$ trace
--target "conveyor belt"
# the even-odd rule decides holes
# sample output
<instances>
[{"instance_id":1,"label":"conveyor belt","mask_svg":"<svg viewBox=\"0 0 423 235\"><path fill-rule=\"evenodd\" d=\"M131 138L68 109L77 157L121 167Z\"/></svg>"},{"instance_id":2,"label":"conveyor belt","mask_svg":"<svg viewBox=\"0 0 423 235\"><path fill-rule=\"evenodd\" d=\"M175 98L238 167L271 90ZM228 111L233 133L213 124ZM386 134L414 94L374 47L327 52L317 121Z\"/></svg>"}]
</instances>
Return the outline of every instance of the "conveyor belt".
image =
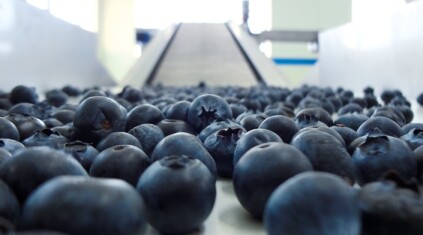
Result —
<instances>
[{"instance_id":1,"label":"conveyor belt","mask_svg":"<svg viewBox=\"0 0 423 235\"><path fill-rule=\"evenodd\" d=\"M207 84L214 85L237 85L242 84L248 86L257 84L256 76L238 46L225 24L186 24L181 24L158 66L149 81L153 84L161 83L167 85L195 85L204 80Z\"/></svg>"},{"instance_id":2,"label":"conveyor belt","mask_svg":"<svg viewBox=\"0 0 423 235\"><path fill-rule=\"evenodd\" d=\"M241 28L229 24L207 23L184 23L174 27L170 27L154 38L146 48L141 57L122 81L122 85L142 86L146 84L159 84L176 86L183 85L198 85L201 81L211 86L226 86L231 85L235 86L272 85L286 85L285 81L275 65L259 51L257 43Z\"/></svg>"}]
</instances>

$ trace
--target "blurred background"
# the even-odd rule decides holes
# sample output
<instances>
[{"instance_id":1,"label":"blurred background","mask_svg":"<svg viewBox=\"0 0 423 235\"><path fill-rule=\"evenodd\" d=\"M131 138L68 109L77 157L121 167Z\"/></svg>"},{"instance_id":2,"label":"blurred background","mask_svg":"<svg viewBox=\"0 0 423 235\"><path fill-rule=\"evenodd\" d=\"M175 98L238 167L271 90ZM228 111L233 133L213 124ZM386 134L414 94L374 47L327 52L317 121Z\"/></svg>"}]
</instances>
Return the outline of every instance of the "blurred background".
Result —
<instances>
[{"instance_id":1,"label":"blurred background","mask_svg":"<svg viewBox=\"0 0 423 235\"><path fill-rule=\"evenodd\" d=\"M221 85L234 83L240 85L254 85L256 81L270 85L278 85L292 88L304 84L310 84L335 87L342 86L358 90L368 85L386 89L402 89L405 94L416 96L420 91L423 69L423 1L398 0L166 0L0 0L0 75L3 89L9 89L18 84L26 84L42 89L56 88L68 84L82 87L91 86L123 86L127 85L142 86L156 80L162 83L181 84L199 82L190 76L213 83L219 76L223 80L214 84ZM247 67L254 81L248 81L248 74L239 72ZM223 74L231 74L228 79Z\"/></svg>"}]
</instances>

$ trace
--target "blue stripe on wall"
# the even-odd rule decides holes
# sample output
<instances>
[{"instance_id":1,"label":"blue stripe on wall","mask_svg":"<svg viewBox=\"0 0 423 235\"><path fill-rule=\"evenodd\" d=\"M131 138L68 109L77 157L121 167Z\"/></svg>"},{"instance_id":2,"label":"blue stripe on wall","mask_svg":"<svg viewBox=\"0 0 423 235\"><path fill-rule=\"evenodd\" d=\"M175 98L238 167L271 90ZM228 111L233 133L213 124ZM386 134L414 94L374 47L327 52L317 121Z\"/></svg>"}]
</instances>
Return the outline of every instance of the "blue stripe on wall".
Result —
<instances>
[{"instance_id":1,"label":"blue stripe on wall","mask_svg":"<svg viewBox=\"0 0 423 235\"><path fill-rule=\"evenodd\" d=\"M317 59L310 59L292 58L273 58L272 60L278 65L301 65L299 66L305 65L303 66L309 65L307 66L314 65L317 61Z\"/></svg>"}]
</instances>

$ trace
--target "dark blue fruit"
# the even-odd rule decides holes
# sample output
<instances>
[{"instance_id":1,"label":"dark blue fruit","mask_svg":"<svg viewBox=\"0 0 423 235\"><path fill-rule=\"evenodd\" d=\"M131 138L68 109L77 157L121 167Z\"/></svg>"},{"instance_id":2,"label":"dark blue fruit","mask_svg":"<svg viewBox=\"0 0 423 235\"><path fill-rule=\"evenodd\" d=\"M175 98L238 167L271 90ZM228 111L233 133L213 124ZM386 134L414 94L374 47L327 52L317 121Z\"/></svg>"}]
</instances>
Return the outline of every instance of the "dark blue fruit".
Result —
<instances>
[{"instance_id":1,"label":"dark blue fruit","mask_svg":"<svg viewBox=\"0 0 423 235\"><path fill-rule=\"evenodd\" d=\"M421 199L422 195L421 189L414 183L408 182L397 176L390 174L380 181L367 184L360 190L358 196L359 204L362 215L362 235L396 235L400 234L415 235L423 234L423 203Z\"/></svg>"},{"instance_id":2,"label":"dark blue fruit","mask_svg":"<svg viewBox=\"0 0 423 235\"><path fill-rule=\"evenodd\" d=\"M3 148L0 148L0 165L5 161L13 156L12 155L10 152Z\"/></svg>"},{"instance_id":3,"label":"dark blue fruit","mask_svg":"<svg viewBox=\"0 0 423 235\"><path fill-rule=\"evenodd\" d=\"M282 184L273 192L266 205L264 216L264 223L267 234L272 235L279 235L283 234L296 235L312 234L327 235L359 235L361 226L360 217L360 212L358 208L356 194L354 190L340 178L332 174L319 172L306 172L297 175Z\"/></svg>"},{"instance_id":4,"label":"dark blue fruit","mask_svg":"<svg viewBox=\"0 0 423 235\"><path fill-rule=\"evenodd\" d=\"M261 129L266 129L272 131L278 135L285 143L290 143L292 139L292 137L300 130L292 119L286 116L279 115L275 115L267 118L263 121L259 127Z\"/></svg>"},{"instance_id":5,"label":"dark blue fruit","mask_svg":"<svg viewBox=\"0 0 423 235\"><path fill-rule=\"evenodd\" d=\"M40 130L36 130L31 136L21 142L27 147L44 146L48 146L52 148L57 148L55 149L63 148L64 145L69 142L69 140L58 132L51 129L44 129Z\"/></svg>"},{"instance_id":6,"label":"dark blue fruit","mask_svg":"<svg viewBox=\"0 0 423 235\"><path fill-rule=\"evenodd\" d=\"M140 149L134 146L130 145L119 145L112 147L108 148L99 153L93 161L89 172L90 176L108 178L115 178L124 180L135 187L137 182L141 175L150 164L150 160L146 154Z\"/></svg>"},{"instance_id":7,"label":"dark blue fruit","mask_svg":"<svg viewBox=\"0 0 423 235\"><path fill-rule=\"evenodd\" d=\"M269 130L265 129L255 129L250 131L249 131L243 135L242 135L237 144L234 152L233 161L235 166L237 162L238 162L245 153L253 147L263 143L274 142L279 142L283 143L282 139L275 133Z\"/></svg>"},{"instance_id":8,"label":"dark blue fruit","mask_svg":"<svg viewBox=\"0 0 423 235\"><path fill-rule=\"evenodd\" d=\"M166 118L165 117L161 110L157 107L153 105L149 104L142 104L135 107L130 111L128 113L126 117L126 130L128 131L133 128L141 124L151 123L152 124L156 124L162 120Z\"/></svg>"},{"instance_id":9,"label":"dark blue fruit","mask_svg":"<svg viewBox=\"0 0 423 235\"><path fill-rule=\"evenodd\" d=\"M392 120L386 117L379 116L377 117L373 117L367 120L357 129L357 133L359 136L363 136L367 134L376 128L377 128L385 134L391 136L398 137L398 138L402 136L403 135L401 127L395 122Z\"/></svg>"},{"instance_id":10,"label":"dark blue fruit","mask_svg":"<svg viewBox=\"0 0 423 235\"><path fill-rule=\"evenodd\" d=\"M0 177L4 182L8 184L15 193L20 203L23 203L29 194L40 185L50 179L62 175L75 175L86 176L88 175L84 169L76 160L64 153L64 152L47 147L32 147L18 152L11 158L5 161L0 167Z\"/></svg>"},{"instance_id":11,"label":"dark blue fruit","mask_svg":"<svg viewBox=\"0 0 423 235\"><path fill-rule=\"evenodd\" d=\"M162 130L164 135L166 136L179 132L184 132L189 133L194 135L197 133L196 132L191 126L188 122L182 120L170 119L163 119L159 123L155 124Z\"/></svg>"},{"instance_id":12,"label":"dark blue fruit","mask_svg":"<svg viewBox=\"0 0 423 235\"><path fill-rule=\"evenodd\" d=\"M149 123L145 124L142 124L135 127L131 129L128 133L132 135L138 139L141 144L143 151L149 156L150 156L155 147L164 137L163 131L160 128L153 124L147 124Z\"/></svg>"},{"instance_id":13,"label":"dark blue fruit","mask_svg":"<svg viewBox=\"0 0 423 235\"><path fill-rule=\"evenodd\" d=\"M180 120L187 121L187 113L190 106L191 102L187 101L178 101L170 106L165 115L167 119L175 119Z\"/></svg>"},{"instance_id":14,"label":"dark blue fruit","mask_svg":"<svg viewBox=\"0 0 423 235\"><path fill-rule=\"evenodd\" d=\"M346 115L339 116L334 122L335 125L340 124L341 124L354 130L355 131L366 121L370 118L367 115L363 114L344 114Z\"/></svg>"},{"instance_id":15,"label":"dark blue fruit","mask_svg":"<svg viewBox=\"0 0 423 235\"><path fill-rule=\"evenodd\" d=\"M134 188L122 180L110 179L103 179L73 176L62 176L53 179L40 186L28 199L25 203L22 213L20 228L23 230L35 229L44 230L51 230L63 232L67 234L90 235L95 234L114 235L143 234L145 230L146 226L145 220L143 215L144 207L143 201Z\"/></svg>"},{"instance_id":16,"label":"dark blue fruit","mask_svg":"<svg viewBox=\"0 0 423 235\"><path fill-rule=\"evenodd\" d=\"M406 135L401 136L402 141L403 140L409 145L412 150L414 150L420 146L423 145L423 129L413 129L406 133L404 134Z\"/></svg>"},{"instance_id":17,"label":"dark blue fruit","mask_svg":"<svg viewBox=\"0 0 423 235\"><path fill-rule=\"evenodd\" d=\"M38 99L38 94L37 96L35 88L22 85L18 85L12 89L9 95L9 97L10 101L14 104L26 102L27 103L33 103L31 104L37 103Z\"/></svg>"},{"instance_id":18,"label":"dark blue fruit","mask_svg":"<svg viewBox=\"0 0 423 235\"><path fill-rule=\"evenodd\" d=\"M309 108L301 109L296 115L296 117L301 116L305 114L312 116L318 119L318 121L322 122L328 126L334 125L333 124L332 116L326 111L322 108L316 107L312 107L314 108Z\"/></svg>"},{"instance_id":19,"label":"dark blue fruit","mask_svg":"<svg viewBox=\"0 0 423 235\"><path fill-rule=\"evenodd\" d=\"M0 118L0 138L5 138L12 139L18 141L20 140L19 133L18 129L16 127L12 122L5 118L1 117Z\"/></svg>"},{"instance_id":20,"label":"dark blue fruit","mask_svg":"<svg viewBox=\"0 0 423 235\"><path fill-rule=\"evenodd\" d=\"M233 180L233 184L236 196L243 207L247 210L254 216L258 218L262 217L267 200L273 191L281 184L295 175L305 171L313 171L311 163L303 153L291 145L277 142L259 144L246 152L236 165L234 171Z\"/></svg>"},{"instance_id":21,"label":"dark blue fruit","mask_svg":"<svg viewBox=\"0 0 423 235\"><path fill-rule=\"evenodd\" d=\"M5 118L12 122L15 125L19 132L20 140L23 140L27 138L32 135L34 131L39 130L46 128L45 123L41 120L35 117L29 115L21 114L10 114L6 116L5 117Z\"/></svg>"},{"instance_id":22,"label":"dark blue fruit","mask_svg":"<svg viewBox=\"0 0 423 235\"><path fill-rule=\"evenodd\" d=\"M0 204L0 219L6 219L10 222L14 224L17 222L20 214L20 206L14 193L7 184L0 180L0 199L1 197Z\"/></svg>"},{"instance_id":23,"label":"dark blue fruit","mask_svg":"<svg viewBox=\"0 0 423 235\"><path fill-rule=\"evenodd\" d=\"M125 132L114 132L99 140L101 141L97 144L96 149L100 152L108 148L119 145L131 145L136 147L140 149L142 149L142 148L141 144L137 138L130 134Z\"/></svg>"},{"instance_id":24,"label":"dark blue fruit","mask_svg":"<svg viewBox=\"0 0 423 235\"><path fill-rule=\"evenodd\" d=\"M95 96L86 99L79 105L75 113L75 117L73 123L73 129L72 140L78 140L89 143L96 143L109 134L113 132L125 131L125 125L126 111L122 106L112 99L102 96Z\"/></svg>"},{"instance_id":25,"label":"dark blue fruit","mask_svg":"<svg viewBox=\"0 0 423 235\"><path fill-rule=\"evenodd\" d=\"M222 121L216 121L211 123L198 134L198 137L203 143L207 137L219 130L230 128L233 129L241 129L245 132L246 132L245 128L233 121L229 120L226 120Z\"/></svg>"},{"instance_id":26,"label":"dark blue fruit","mask_svg":"<svg viewBox=\"0 0 423 235\"><path fill-rule=\"evenodd\" d=\"M319 120L315 115L311 115L307 113L303 113L295 116L295 122L299 129L302 129L306 127L315 126L327 126L326 124L320 121Z\"/></svg>"},{"instance_id":27,"label":"dark blue fruit","mask_svg":"<svg viewBox=\"0 0 423 235\"><path fill-rule=\"evenodd\" d=\"M337 125L331 126L330 128L334 130L340 134L344 141L346 146L348 147L352 141L353 142L356 139L358 138L358 134L352 129L348 127L341 125L343 124L339 124Z\"/></svg>"},{"instance_id":28,"label":"dark blue fruit","mask_svg":"<svg viewBox=\"0 0 423 235\"><path fill-rule=\"evenodd\" d=\"M3 139L0 139L0 149L2 149L6 150L12 154L12 155L21 150L22 150L26 148L23 144L15 140L5 138L1 138Z\"/></svg>"},{"instance_id":29,"label":"dark blue fruit","mask_svg":"<svg viewBox=\"0 0 423 235\"><path fill-rule=\"evenodd\" d=\"M197 97L193 100L188 110L187 117L188 122L199 132L211 123L216 120L221 121L233 118L231 109L228 103L224 99L219 96L211 94L205 94Z\"/></svg>"},{"instance_id":30,"label":"dark blue fruit","mask_svg":"<svg viewBox=\"0 0 423 235\"><path fill-rule=\"evenodd\" d=\"M99 153L99 151L95 148L87 143L79 141L72 141L74 142L67 143L65 144L63 149L65 152L69 154L81 164L88 173L91 166L91 165L95 158Z\"/></svg>"},{"instance_id":31,"label":"dark blue fruit","mask_svg":"<svg viewBox=\"0 0 423 235\"><path fill-rule=\"evenodd\" d=\"M161 159L167 156L176 155L185 155L199 160L204 163L213 175L217 177L217 171L216 164L213 158L204 147L200 140L193 135L185 132L180 132L168 136L164 138L157 144L152 153L151 156L152 161L156 161Z\"/></svg>"},{"instance_id":32,"label":"dark blue fruit","mask_svg":"<svg viewBox=\"0 0 423 235\"><path fill-rule=\"evenodd\" d=\"M67 94L64 91L55 89L53 90L51 90L46 93L46 99L49 104L55 106L55 107L59 107L63 105L67 102L69 98Z\"/></svg>"},{"instance_id":33,"label":"dark blue fruit","mask_svg":"<svg viewBox=\"0 0 423 235\"><path fill-rule=\"evenodd\" d=\"M401 127L404 134L406 134L410 132L410 130L415 129L423 129L423 123L411 122L413 123L409 123Z\"/></svg>"},{"instance_id":34,"label":"dark blue fruit","mask_svg":"<svg viewBox=\"0 0 423 235\"><path fill-rule=\"evenodd\" d=\"M248 131L255 129L257 129L263 121L267 118L268 118L268 115L261 113L252 113L248 115L247 115L240 120L239 124L243 127Z\"/></svg>"},{"instance_id":35,"label":"dark blue fruit","mask_svg":"<svg viewBox=\"0 0 423 235\"><path fill-rule=\"evenodd\" d=\"M339 141L339 139L328 133L320 131L305 131L295 136L290 144L302 151L309 159L313 166L314 170L327 172L335 174L346 180L346 181L354 185L355 179L354 164L353 164L350 156L346 149L345 145Z\"/></svg>"},{"instance_id":36,"label":"dark blue fruit","mask_svg":"<svg viewBox=\"0 0 423 235\"><path fill-rule=\"evenodd\" d=\"M366 140L356 148L352 156L353 161L355 166L358 183L361 185L378 180L383 174L389 171L396 171L399 175L407 180L416 176L417 166L416 159L412 150L407 144L406 142L398 138L384 135L375 136L371 135L366 138Z\"/></svg>"},{"instance_id":37,"label":"dark blue fruit","mask_svg":"<svg viewBox=\"0 0 423 235\"><path fill-rule=\"evenodd\" d=\"M178 156L168 156L152 164L143 174L139 180L136 188L144 200L146 207L146 218L149 224L162 233L177 234L190 232L199 229L211 212L213 208L216 196L215 178L201 161L182 155Z\"/></svg>"},{"instance_id":38,"label":"dark blue fruit","mask_svg":"<svg viewBox=\"0 0 423 235\"><path fill-rule=\"evenodd\" d=\"M231 178L232 177L234 165L233 164L233 157L236 145L240 137L245 131L239 128L234 129L228 128L217 131L206 138L203 144L206 149L210 154L216 162L217 170L219 176Z\"/></svg>"}]
</instances>

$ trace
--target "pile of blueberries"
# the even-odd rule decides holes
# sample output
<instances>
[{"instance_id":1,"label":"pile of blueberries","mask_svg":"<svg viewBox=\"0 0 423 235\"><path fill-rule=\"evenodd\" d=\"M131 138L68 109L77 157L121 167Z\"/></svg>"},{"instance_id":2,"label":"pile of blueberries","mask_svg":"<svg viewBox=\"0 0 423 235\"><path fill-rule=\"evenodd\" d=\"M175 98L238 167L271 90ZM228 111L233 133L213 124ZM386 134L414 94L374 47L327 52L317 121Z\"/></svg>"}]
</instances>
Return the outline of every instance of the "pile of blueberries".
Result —
<instances>
[{"instance_id":1,"label":"pile of blueberries","mask_svg":"<svg viewBox=\"0 0 423 235\"><path fill-rule=\"evenodd\" d=\"M34 88L21 85L0 93L0 234L114 234L144 234L147 230L147 224L162 234L184 234L199 230L213 209L216 197L216 181L220 179L231 180L237 200L255 219L261 220L268 234L372 235L423 234L423 123L414 122L411 104L399 90L383 90L377 98L372 87L366 87L360 96L344 88L325 88L304 85L293 89L266 86L244 87L210 87L201 82L198 86L176 87L157 85L138 89L128 86L116 93L96 87L84 90L71 86L47 91L41 99ZM423 104L423 96L416 101Z\"/></svg>"}]
</instances>

